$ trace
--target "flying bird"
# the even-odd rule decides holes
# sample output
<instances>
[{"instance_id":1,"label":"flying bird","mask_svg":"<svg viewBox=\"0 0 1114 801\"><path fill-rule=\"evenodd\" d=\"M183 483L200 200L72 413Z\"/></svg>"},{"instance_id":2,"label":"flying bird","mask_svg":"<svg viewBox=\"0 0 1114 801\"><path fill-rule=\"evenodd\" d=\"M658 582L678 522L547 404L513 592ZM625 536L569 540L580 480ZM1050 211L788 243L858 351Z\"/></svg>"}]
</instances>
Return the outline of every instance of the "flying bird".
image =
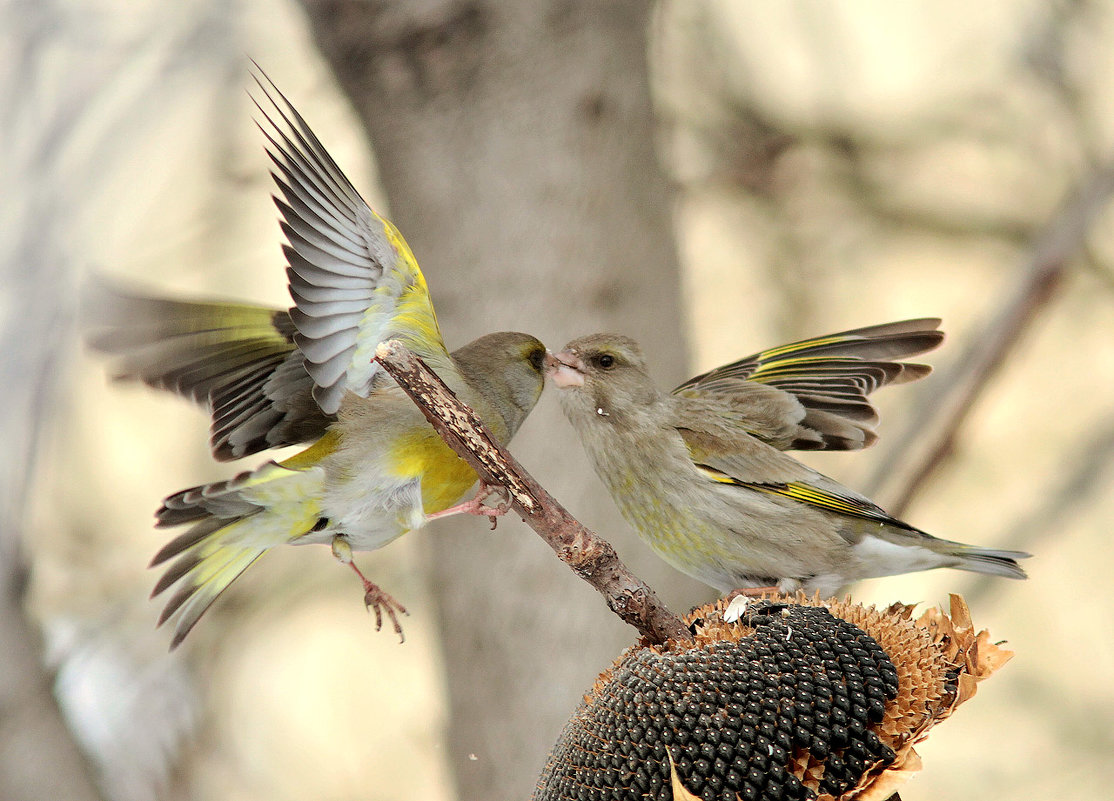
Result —
<instances>
[{"instance_id":1,"label":"flying bird","mask_svg":"<svg viewBox=\"0 0 1114 801\"><path fill-rule=\"evenodd\" d=\"M116 357L115 376L179 394L207 407L211 415L211 450L218 461L239 459L273 448L302 444L305 449L281 461L270 461L230 479L182 490L166 498L156 515L158 527L188 527L156 553L151 565L167 565L152 595L173 590L158 621L174 623L172 648L177 647L218 596L267 550L280 545L322 543L358 573L379 628L385 613L402 639L398 616L406 608L358 571L351 552L376 550L434 517L461 511L480 514L495 511L481 504L487 488L472 500L457 504L478 476L444 444L414 405L374 360L375 347L394 338L416 353L466 403L475 409L501 442L508 443L536 403L543 385L545 346L530 335L507 331L486 335L450 353L444 343L424 277L408 245L394 225L367 205L296 109L264 74L255 98L276 184L292 308L274 309L251 304L158 298L101 279L89 285L83 302L88 342L93 348Z\"/></svg>"}]
</instances>

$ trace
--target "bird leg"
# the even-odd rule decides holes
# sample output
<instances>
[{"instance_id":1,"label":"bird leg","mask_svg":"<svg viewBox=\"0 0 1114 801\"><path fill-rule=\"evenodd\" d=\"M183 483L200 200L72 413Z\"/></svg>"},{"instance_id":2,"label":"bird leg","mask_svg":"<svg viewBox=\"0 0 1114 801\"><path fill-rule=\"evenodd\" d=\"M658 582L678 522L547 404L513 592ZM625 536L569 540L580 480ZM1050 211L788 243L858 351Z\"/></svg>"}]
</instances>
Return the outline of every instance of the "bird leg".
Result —
<instances>
[{"instance_id":1,"label":"bird leg","mask_svg":"<svg viewBox=\"0 0 1114 801\"><path fill-rule=\"evenodd\" d=\"M509 509L509 496L506 489L502 487L492 487L481 480L476 494L473 498L438 512L427 515L427 519L434 519L459 514L469 514L488 517L492 525L492 531L496 528L497 518L505 514ZM498 493L503 497L496 506L487 506L482 502L489 496Z\"/></svg>"},{"instance_id":2,"label":"bird leg","mask_svg":"<svg viewBox=\"0 0 1114 801\"><path fill-rule=\"evenodd\" d=\"M408 615L408 611L394 598L364 576L353 561L348 564L361 580L365 591L364 601L365 607L374 610L376 621L376 631L381 630L383 614L385 613L392 623L394 631L400 637L400 644L406 640L397 614Z\"/></svg>"},{"instance_id":3,"label":"bird leg","mask_svg":"<svg viewBox=\"0 0 1114 801\"><path fill-rule=\"evenodd\" d=\"M341 535L333 538L332 547L333 554L342 564L346 564L354 571L361 581L365 592L364 599L365 607L374 610L376 621L376 631L381 630L384 612L392 623L394 631L400 637L400 644L406 640L397 614L409 615L407 609L390 595L365 577L353 560L351 546Z\"/></svg>"}]
</instances>

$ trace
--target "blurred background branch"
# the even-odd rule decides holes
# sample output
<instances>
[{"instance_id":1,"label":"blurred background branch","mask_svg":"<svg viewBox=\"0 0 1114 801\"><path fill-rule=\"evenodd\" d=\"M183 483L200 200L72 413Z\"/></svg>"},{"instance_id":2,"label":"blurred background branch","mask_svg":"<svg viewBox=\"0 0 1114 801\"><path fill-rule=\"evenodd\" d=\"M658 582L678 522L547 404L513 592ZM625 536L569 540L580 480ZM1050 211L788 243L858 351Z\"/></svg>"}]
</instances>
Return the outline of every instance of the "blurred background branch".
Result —
<instances>
[{"instance_id":1,"label":"blurred background branch","mask_svg":"<svg viewBox=\"0 0 1114 801\"><path fill-rule=\"evenodd\" d=\"M874 472L866 483L866 493L886 504L893 514L901 515L921 488L954 452L956 441L971 410L1025 333L1054 299L1061 283L1114 192L1114 164L1107 164L1085 179L1037 237L1024 264L1020 265L1014 286L1000 293L1003 300L982 333L970 341L965 352L956 357L935 385L935 391L924 394L903 425L901 433L891 438L888 450L877 462Z\"/></svg>"}]
</instances>

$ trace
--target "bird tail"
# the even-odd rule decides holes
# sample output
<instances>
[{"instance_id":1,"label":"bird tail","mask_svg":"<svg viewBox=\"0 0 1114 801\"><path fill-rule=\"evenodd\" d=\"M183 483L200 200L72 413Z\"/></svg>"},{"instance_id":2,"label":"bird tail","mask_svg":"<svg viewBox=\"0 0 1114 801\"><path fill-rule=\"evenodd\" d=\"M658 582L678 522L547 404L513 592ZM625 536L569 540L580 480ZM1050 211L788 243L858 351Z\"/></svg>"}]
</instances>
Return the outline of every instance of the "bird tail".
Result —
<instances>
[{"instance_id":1,"label":"bird tail","mask_svg":"<svg viewBox=\"0 0 1114 801\"><path fill-rule=\"evenodd\" d=\"M251 564L270 548L293 541L313 528L319 519L321 470L293 470L272 461L255 470L243 473L233 479L190 488L168 497L156 514L158 528L192 524L187 530L167 543L152 559L152 568L172 560L155 586L151 597L158 596L173 586L178 586L159 616L159 626L173 617L175 630L170 649L178 646L209 607Z\"/></svg>"},{"instance_id":2,"label":"bird tail","mask_svg":"<svg viewBox=\"0 0 1114 801\"><path fill-rule=\"evenodd\" d=\"M952 567L963 570L1015 579L1027 579L1027 573L1018 563L1018 559L1029 558L1031 554L1021 551L981 548L956 543L955 555L958 559Z\"/></svg>"}]
</instances>

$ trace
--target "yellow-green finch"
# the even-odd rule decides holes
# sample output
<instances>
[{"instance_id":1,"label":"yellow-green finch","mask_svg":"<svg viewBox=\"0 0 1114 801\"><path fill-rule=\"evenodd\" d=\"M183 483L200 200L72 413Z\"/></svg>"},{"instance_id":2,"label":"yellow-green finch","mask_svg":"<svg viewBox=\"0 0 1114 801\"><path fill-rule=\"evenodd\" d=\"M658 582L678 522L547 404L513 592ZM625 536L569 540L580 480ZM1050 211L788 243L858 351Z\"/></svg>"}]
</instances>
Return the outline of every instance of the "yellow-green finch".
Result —
<instances>
[{"instance_id":1,"label":"yellow-green finch","mask_svg":"<svg viewBox=\"0 0 1114 801\"><path fill-rule=\"evenodd\" d=\"M396 338L420 356L462 400L474 408L502 442L508 442L535 404L543 387L544 346L531 335L507 332L486 335L449 354L444 344L422 272L398 230L363 201L301 116L278 91L258 80L265 102L260 107L277 185L293 307L287 310L232 303L184 301L147 297L104 284L92 287L86 301L92 346L118 356L117 374L206 403L212 415L212 452L218 460L237 459L269 448L313 443L281 463L272 461L232 479L191 488L168 497L157 513L158 527L190 525L154 557L153 566L172 560L152 594L176 587L158 622L173 619L176 647L218 595L266 550L281 544L327 543L342 562L351 564L351 550L376 550L440 513L489 511L478 501L453 506L478 478L441 440L414 405L373 359L377 343ZM396 613L406 609L356 570L380 625L382 607L402 636Z\"/></svg>"},{"instance_id":2,"label":"yellow-green finch","mask_svg":"<svg viewBox=\"0 0 1114 801\"><path fill-rule=\"evenodd\" d=\"M574 340L560 353L547 356L547 374L560 390L561 403L597 472L625 518L660 556L682 571L722 591L774 587L788 593L799 589L829 597L856 580L947 567L1013 578L1026 578L1016 560L1028 554L1005 550L984 549L937 538L891 516L873 502L783 453L789 449L859 449L874 440L877 415L866 396L880 386L914 380L928 374L928 366L894 361L934 348L942 339L937 319L921 319L863 328L773 348L691 379L667 394L654 385L636 342L618 335L598 334Z\"/></svg>"}]
</instances>

